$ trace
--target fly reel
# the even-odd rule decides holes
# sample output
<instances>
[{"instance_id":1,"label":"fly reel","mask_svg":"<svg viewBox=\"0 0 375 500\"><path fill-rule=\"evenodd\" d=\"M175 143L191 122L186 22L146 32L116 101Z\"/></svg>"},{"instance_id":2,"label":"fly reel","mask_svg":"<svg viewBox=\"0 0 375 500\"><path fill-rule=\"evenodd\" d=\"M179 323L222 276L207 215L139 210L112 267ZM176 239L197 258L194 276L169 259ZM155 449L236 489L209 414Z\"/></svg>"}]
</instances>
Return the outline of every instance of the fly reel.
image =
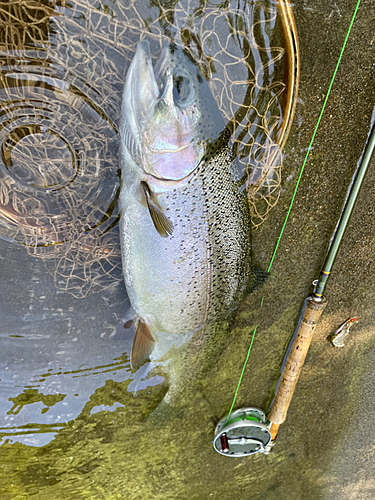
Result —
<instances>
[{"instance_id":1,"label":"fly reel","mask_svg":"<svg viewBox=\"0 0 375 500\"><path fill-rule=\"evenodd\" d=\"M229 418L225 417L217 424L213 443L214 449L222 455L232 457L242 457L252 455L258 452L268 454L272 446L271 442L270 423L262 410L256 408L249 407L242 408L230 414Z\"/></svg>"}]
</instances>

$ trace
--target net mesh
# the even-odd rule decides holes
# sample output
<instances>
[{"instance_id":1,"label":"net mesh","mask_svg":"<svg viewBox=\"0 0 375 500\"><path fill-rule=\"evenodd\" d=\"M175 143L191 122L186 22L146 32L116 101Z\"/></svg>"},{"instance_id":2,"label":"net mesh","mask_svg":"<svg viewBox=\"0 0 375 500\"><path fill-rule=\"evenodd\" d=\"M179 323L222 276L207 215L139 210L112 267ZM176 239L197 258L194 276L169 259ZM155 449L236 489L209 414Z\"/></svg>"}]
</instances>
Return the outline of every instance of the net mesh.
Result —
<instances>
[{"instance_id":1,"label":"net mesh","mask_svg":"<svg viewBox=\"0 0 375 500\"><path fill-rule=\"evenodd\" d=\"M148 39L156 60L166 42L172 41L186 49L204 74L232 135L232 142L248 196L254 228L259 226L268 216L270 210L277 202L280 192L282 157L277 139L283 119L282 98L284 90L284 50L281 45L275 1L249 1L223 2L186 1L112 2L110 8L99 1L50 1L14 0L0 2L0 20L3 28L0 32L0 148L0 235L27 248L28 253L44 259L58 287L79 297L103 290L122 279L117 200L119 192L118 157L121 96L127 70L140 40Z\"/></svg>"}]
</instances>

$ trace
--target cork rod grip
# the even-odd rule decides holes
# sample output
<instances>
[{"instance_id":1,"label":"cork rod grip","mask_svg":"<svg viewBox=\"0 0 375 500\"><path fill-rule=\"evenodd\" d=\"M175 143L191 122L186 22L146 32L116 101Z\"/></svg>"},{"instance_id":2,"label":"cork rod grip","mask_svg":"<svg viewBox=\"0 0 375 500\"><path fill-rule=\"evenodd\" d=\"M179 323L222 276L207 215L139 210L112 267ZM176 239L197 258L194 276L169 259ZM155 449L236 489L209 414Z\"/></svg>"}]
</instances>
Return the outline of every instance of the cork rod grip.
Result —
<instances>
[{"instance_id":1,"label":"cork rod grip","mask_svg":"<svg viewBox=\"0 0 375 500\"><path fill-rule=\"evenodd\" d=\"M274 425L276 432L279 425L285 421L287 413L297 382L309 348L311 343L313 332L325 307L327 302L325 298L320 302L315 302L310 296L306 301L305 307L303 311L296 331L293 337L292 344L282 372L276 394L271 407L267 415L268 419Z\"/></svg>"}]
</instances>

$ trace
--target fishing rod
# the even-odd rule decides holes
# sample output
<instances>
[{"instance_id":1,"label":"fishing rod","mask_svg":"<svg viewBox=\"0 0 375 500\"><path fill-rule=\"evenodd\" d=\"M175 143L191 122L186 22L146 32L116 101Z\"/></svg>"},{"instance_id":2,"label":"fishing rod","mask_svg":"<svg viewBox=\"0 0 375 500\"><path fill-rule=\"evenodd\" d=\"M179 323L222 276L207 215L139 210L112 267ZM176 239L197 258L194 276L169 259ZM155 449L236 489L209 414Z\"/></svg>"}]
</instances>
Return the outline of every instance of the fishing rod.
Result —
<instances>
[{"instance_id":1,"label":"fishing rod","mask_svg":"<svg viewBox=\"0 0 375 500\"><path fill-rule=\"evenodd\" d=\"M259 452L268 453L275 442L279 426L285 421L288 409L311 342L314 330L327 303L323 294L342 240L375 148L375 125L374 123L361 161L353 177L343 209L331 240L326 258L318 279L313 282L314 286L313 294L305 300L304 306L295 332L290 343L281 371L281 375L276 388L275 396L266 416L261 410L254 408L243 408L226 417L219 422L215 432L214 447L219 453L230 456L244 456Z\"/></svg>"},{"instance_id":2,"label":"fishing rod","mask_svg":"<svg viewBox=\"0 0 375 500\"><path fill-rule=\"evenodd\" d=\"M329 276L346 228L375 147L375 124L373 124L371 133L369 137L362 157L350 184L341 214L329 244L327 256L318 279L313 282L314 286L313 294L306 299L295 331L286 354L281 370L281 375L276 386L275 395L267 415L261 409L250 407L242 408L232 413L237 394L250 352L257 328L255 328L231 408L227 417L223 418L216 426L213 444L216 451L224 456L241 457L250 455L260 452L267 455L275 443L279 427L286 419L287 412L312 339L313 332L326 305L327 301L323 295ZM290 213L299 184L336 75L361 1L358 0L329 87L302 166L299 175L291 202L269 266L268 271L271 267ZM357 319L352 318L350 325ZM293 23L288 24L293 27Z\"/></svg>"},{"instance_id":3,"label":"fishing rod","mask_svg":"<svg viewBox=\"0 0 375 500\"><path fill-rule=\"evenodd\" d=\"M256 408L242 408L221 420L216 426L214 441L214 449L223 455L236 457L245 456L259 452L268 454L275 443L279 427L285 420L290 403L309 348L312 340L313 333L327 302L323 294L342 240L375 148L375 123L374 123L363 154L362 159L352 179L344 206L331 240L326 258L318 279L314 281L314 291L305 301L304 306L298 324L291 341L281 369L281 375L277 384L274 398L266 416L263 411Z\"/></svg>"}]
</instances>

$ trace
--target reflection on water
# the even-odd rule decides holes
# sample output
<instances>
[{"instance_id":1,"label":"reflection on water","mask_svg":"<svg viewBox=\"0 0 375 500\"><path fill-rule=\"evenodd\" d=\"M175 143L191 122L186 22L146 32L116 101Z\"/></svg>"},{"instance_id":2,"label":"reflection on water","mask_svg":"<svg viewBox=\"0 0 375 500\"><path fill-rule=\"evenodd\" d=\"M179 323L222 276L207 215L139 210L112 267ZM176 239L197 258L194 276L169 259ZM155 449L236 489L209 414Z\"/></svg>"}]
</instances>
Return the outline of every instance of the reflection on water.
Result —
<instances>
[{"instance_id":1,"label":"reflection on water","mask_svg":"<svg viewBox=\"0 0 375 500\"><path fill-rule=\"evenodd\" d=\"M109 337L122 311L128 307L124 287L120 286L93 296L91 300L72 301L70 295L61 293L53 287L53 280L45 273L41 262L28 257L25 262L22 248L14 251L1 242L3 268L5 262L23 263L26 267L4 269L3 274L7 278L2 282L1 293L2 300L1 307L2 329L0 339L2 350L0 365L1 380L0 389L1 422L0 434L4 440L19 441L29 445L42 446L50 441L59 428L63 428L65 423L77 417L99 387L105 386L106 381L120 382L127 381L127 391L142 390L142 381L147 375L144 370L134 374L130 372L128 355L131 339L114 342ZM147 381L148 386L162 382L159 376ZM100 404L90 405L90 412L100 411ZM103 400L111 410L112 405Z\"/></svg>"},{"instance_id":2,"label":"reflection on water","mask_svg":"<svg viewBox=\"0 0 375 500\"><path fill-rule=\"evenodd\" d=\"M124 413L129 420L140 396L147 400L137 414L147 415L162 400L165 393L163 372L151 371L153 365L148 363L134 373L129 366L130 339L114 340L110 336L128 306L121 272L117 201L119 189L118 133L121 97L126 73L140 39L148 39L155 61L166 41L172 40L189 51L209 83L214 98L232 134L240 177L244 179L255 225L264 219L279 197L281 154L277 142L282 127L283 55L274 2L205 3L201 2L111 2L110 6L100 2L66 1L36 2L20 0L0 5L4 29L0 31L0 101L0 205L1 265L4 276L1 307L0 422L3 443L19 442L38 447L46 445L80 415L94 415L101 412ZM175 369L182 384L204 374L226 342L228 325L224 324L208 332L204 351L200 333L176 355ZM137 398L129 399L134 391L142 391Z\"/></svg>"},{"instance_id":3,"label":"reflection on water","mask_svg":"<svg viewBox=\"0 0 375 500\"><path fill-rule=\"evenodd\" d=\"M15 265L2 273L7 277L1 289L2 302L1 307L2 326L1 341L2 348L1 367L1 423L3 439L17 440L28 444L40 446L49 442L59 428L79 414L97 387L104 384L110 371L110 378L117 381L125 380L130 376L126 354L126 344L120 350L117 345L108 343L95 333L97 328L106 328L106 322L96 319L92 309L87 309L83 303L83 310L63 298L54 289L52 279L44 273L39 261L25 260L20 248L13 254L2 242L2 263L15 261L29 267L20 272ZM112 313L107 314L107 322L111 320ZM96 307L99 312L102 308L100 302ZM11 306L16 297L18 305ZM7 293L13 297L7 301Z\"/></svg>"},{"instance_id":4,"label":"reflection on water","mask_svg":"<svg viewBox=\"0 0 375 500\"><path fill-rule=\"evenodd\" d=\"M78 297L103 289L118 279L119 255L116 232L111 230L117 221L116 201L118 185L117 170L117 157L118 143L115 124L118 119L117 104L126 68L121 63L121 50L114 48L108 43L100 43L89 36L86 26L80 27L76 21L85 19L80 12L62 8L62 3L36 6L32 3L10 2L2 13L9 29L2 30L0 36L2 64L0 91L2 106L0 129L1 152L0 187L0 211L2 215L1 235L27 246L28 251L46 260L54 259L53 272L57 286L70 291ZM115 73L112 69L114 65L119 68Z\"/></svg>"},{"instance_id":5,"label":"reflection on water","mask_svg":"<svg viewBox=\"0 0 375 500\"><path fill-rule=\"evenodd\" d=\"M241 7L202 5L191 2L149 6L145 3L115 4L117 19L99 2L95 4L55 2L37 6L19 1L10 3L2 9L7 29L0 34L2 65L0 86L2 106L0 129L1 154L0 189L1 234L13 241L26 245L29 251L44 259L54 259L56 285L80 297L102 289L118 278L119 248L115 226L118 215L116 205L118 184L117 167L119 108L126 72L140 38L150 39L153 57L158 57L161 46L171 39L187 47L209 81L212 91L224 116L233 129L238 158L247 177L253 213L262 219L278 198L280 158L272 143L281 127L280 97L285 85L275 77L282 66L275 64L282 58L283 50L271 43L270 34L277 40L275 5L243 3ZM266 200L265 207L259 208L259 198Z\"/></svg>"}]
</instances>

